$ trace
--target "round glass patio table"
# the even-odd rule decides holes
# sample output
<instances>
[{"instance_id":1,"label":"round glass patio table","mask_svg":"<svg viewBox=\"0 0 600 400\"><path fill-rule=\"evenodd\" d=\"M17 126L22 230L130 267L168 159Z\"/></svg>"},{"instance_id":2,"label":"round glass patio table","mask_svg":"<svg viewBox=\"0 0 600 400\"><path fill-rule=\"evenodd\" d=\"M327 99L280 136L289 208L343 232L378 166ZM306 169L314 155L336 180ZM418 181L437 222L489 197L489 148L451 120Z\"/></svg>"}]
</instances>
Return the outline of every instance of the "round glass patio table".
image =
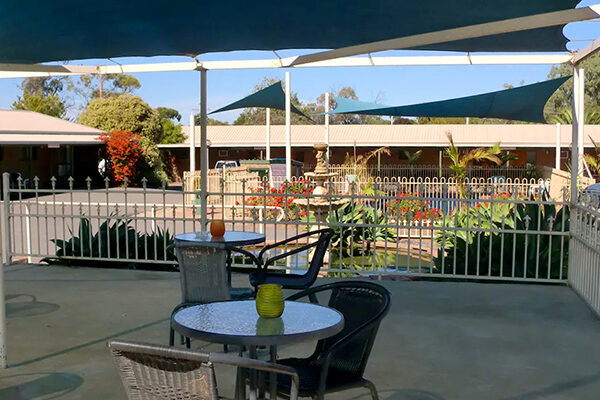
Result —
<instances>
[{"instance_id":1,"label":"round glass patio table","mask_svg":"<svg viewBox=\"0 0 600 400\"><path fill-rule=\"evenodd\" d=\"M200 246L214 247L223 249L262 243L265 241L265 235L260 233L240 231L226 231L222 237L214 237L208 232L203 231L201 232L197 232L180 234L175 236L176 241L198 244Z\"/></svg>"},{"instance_id":2,"label":"round glass patio table","mask_svg":"<svg viewBox=\"0 0 600 400\"><path fill-rule=\"evenodd\" d=\"M334 309L316 304L292 301L285 301L284 313L278 318L262 318L257 314L255 300L245 300L241 301L229 301L209 303L187 307L176 312L172 319L177 331L188 337L215 343L249 346L249 357L257 358L256 346L269 346L271 363L277 361L277 345L292 344L304 341L325 339L341 332L344 326L344 318L342 314ZM276 377L273 375L269 378L271 398L276 398ZM256 381L256 377L252 377L250 382L251 394L256 392L256 389L263 390ZM242 394L237 390L236 399L245 398L245 392L242 388ZM238 381L237 387L246 386Z\"/></svg>"},{"instance_id":3,"label":"round glass patio table","mask_svg":"<svg viewBox=\"0 0 600 400\"><path fill-rule=\"evenodd\" d=\"M214 302L187 307L176 312L172 317L177 330L188 337L216 343L255 346L292 344L308 340L320 340L337 334L343 329L344 319L341 313L331 308L311 303L291 301L286 301L283 314L278 318L261 318L256 311L255 300Z\"/></svg>"}]
</instances>

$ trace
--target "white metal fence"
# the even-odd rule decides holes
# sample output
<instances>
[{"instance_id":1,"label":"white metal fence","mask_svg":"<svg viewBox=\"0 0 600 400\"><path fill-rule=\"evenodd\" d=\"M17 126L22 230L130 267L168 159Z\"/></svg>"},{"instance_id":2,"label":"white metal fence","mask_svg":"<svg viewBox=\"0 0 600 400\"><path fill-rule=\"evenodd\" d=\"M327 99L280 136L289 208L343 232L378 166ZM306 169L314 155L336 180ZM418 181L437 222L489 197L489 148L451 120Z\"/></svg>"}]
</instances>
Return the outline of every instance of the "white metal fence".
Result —
<instances>
[{"instance_id":1,"label":"white metal fence","mask_svg":"<svg viewBox=\"0 0 600 400\"><path fill-rule=\"evenodd\" d=\"M571 219L571 238L569 283L590 306L600 316L600 195L591 193L584 193L579 203L574 206Z\"/></svg>"},{"instance_id":2,"label":"white metal fence","mask_svg":"<svg viewBox=\"0 0 600 400\"><path fill-rule=\"evenodd\" d=\"M314 228L329 226L335 231L328 262L323 271L331 275L391 275L558 282L565 282L569 244L569 218L565 203L531 199L516 192L512 194L494 188L467 199L444 197L443 193L435 197L403 192L382 191L376 183L369 194L351 184L349 193L315 196L306 182L294 182L273 189L267 185L251 188L243 181L239 192L218 191L209 193L208 219L225 219L228 229L264 232L269 244ZM174 268L176 264L171 246L174 234L201 230L198 205L186 203L186 196L196 196L191 192L129 187L92 189L89 183L85 189L42 189L4 186L3 220L6 230L5 256L13 259L26 258L34 261L48 257L79 264L114 266L123 263L131 267ZM301 254L278 266L293 273L306 267L309 254ZM234 261L237 266L247 266L249 261L237 256ZM306 208L313 210L316 203L321 203L318 211L306 212ZM307 203L305 207L298 205L298 199ZM275 251L287 251L285 247Z\"/></svg>"},{"instance_id":3,"label":"white metal fence","mask_svg":"<svg viewBox=\"0 0 600 400\"><path fill-rule=\"evenodd\" d=\"M407 177L434 178L448 178L454 176L454 172L448 166L430 165L397 165L383 164L379 166L372 164L367 165L365 169L351 165L339 164L333 164L329 166L330 172L338 173L343 176L347 174L355 174L362 175L366 177L395 178ZM467 171L467 176L471 178L484 178L501 177L514 179L519 178L535 177L536 173L535 167L519 166L515 167L507 166L492 166L488 167L478 166L468 166ZM305 171L311 171L314 166L310 165L305 165Z\"/></svg>"}]
</instances>

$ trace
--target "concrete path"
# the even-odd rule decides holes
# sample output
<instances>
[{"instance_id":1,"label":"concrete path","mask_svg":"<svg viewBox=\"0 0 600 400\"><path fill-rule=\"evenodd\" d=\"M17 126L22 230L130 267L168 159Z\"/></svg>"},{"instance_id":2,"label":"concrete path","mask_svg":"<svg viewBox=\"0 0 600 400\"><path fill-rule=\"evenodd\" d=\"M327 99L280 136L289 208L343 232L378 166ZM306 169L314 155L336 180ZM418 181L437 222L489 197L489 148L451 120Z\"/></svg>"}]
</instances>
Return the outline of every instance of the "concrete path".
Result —
<instances>
[{"instance_id":1,"label":"concrete path","mask_svg":"<svg viewBox=\"0 0 600 400\"><path fill-rule=\"evenodd\" d=\"M376 383L381 398L389 400L447 400L480 399L484 400L599 399L600 393L600 322L568 287L544 285L460 283L456 282L382 281L392 293L393 307L381 327L365 376ZM176 273L19 265L10 267L5 271L7 300L9 369L0 372L0 399L126 399L117 373L105 345L107 339L118 338L166 344L168 339L168 319L171 309L179 300L179 281ZM233 382L233 369L218 368L218 383L223 395L230 395ZM280 349L282 357L307 355L314 348L314 343ZM366 390L355 390L327 397L333 399L367 399ZM194 347L219 352L220 346L196 342ZM244 275L235 275L234 286L248 283Z\"/></svg>"}]
</instances>

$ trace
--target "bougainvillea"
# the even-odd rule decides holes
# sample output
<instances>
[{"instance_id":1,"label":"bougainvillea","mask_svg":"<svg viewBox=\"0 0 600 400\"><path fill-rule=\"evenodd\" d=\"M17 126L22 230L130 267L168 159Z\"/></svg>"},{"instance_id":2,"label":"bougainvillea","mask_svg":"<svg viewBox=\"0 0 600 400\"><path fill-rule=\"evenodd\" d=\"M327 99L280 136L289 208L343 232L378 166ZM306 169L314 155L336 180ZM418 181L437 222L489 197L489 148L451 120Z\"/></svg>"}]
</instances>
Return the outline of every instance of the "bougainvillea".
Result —
<instances>
[{"instance_id":1,"label":"bougainvillea","mask_svg":"<svg viewBox=\"0 0 600 400\"><path fill-rule=\"evenodd\" d=\"M137 172L137 166L138 162L143 156L143 151L139 144L140 135L130 132L116 129L109 133L102 133L98 139L105 142L108 165L107 170L115 182L122 183L126 178L129 183L134 182Z\"/></svg>"}]
</instances>

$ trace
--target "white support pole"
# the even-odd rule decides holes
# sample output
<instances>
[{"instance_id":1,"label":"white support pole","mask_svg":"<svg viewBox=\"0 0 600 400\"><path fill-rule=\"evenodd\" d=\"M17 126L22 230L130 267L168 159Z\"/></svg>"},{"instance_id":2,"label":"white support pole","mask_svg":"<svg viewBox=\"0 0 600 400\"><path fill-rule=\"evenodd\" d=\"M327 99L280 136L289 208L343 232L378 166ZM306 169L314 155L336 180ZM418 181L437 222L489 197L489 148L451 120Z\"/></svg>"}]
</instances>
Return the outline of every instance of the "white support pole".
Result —
<instances>
[{"instance_id":1,"label":"white support pole","mask_svg":"<svg viewBox=\"0 0 600 400\"><path fill-rule=\"evenodd\" d=\"M561 125L560 123L556 123L556 136L555 157L555 169L561 170L561 162L560 164L561 156Z\"/></svg>"},{"instance_id":2,"label":"white support pole","mask_svg":"<svg viewBox=\"0 0 600 400\"><path fill-rule=\"evenodd\" d=\"M0 239L0 249L4 250L2 260L0 274L0 369L4 369L7 368L7 348L6 343L7 331L5 305L4 280L5 267L11 263L10 250L11 243L9 222L10 202L10 192L9 194L10 177L9 173L4 172L2 176L3 207L2 224L0 228L4 237ZM6 246L2 248L1 239L5 240Z\"/></svg>"},{"instance_id":3,"label":"white support pole","mask_svg":"<svg viewBox=\"0 0 600 400\"><path fill-rule=\"evenodd\" d=\"M207 190L208 168L208 155L207 132L207 70L203 69L200 72L201 79L200 86L200 111L201 157L201 219L201 229L206 231L207 225Z\"/></svg>"},{"instance_id":4,"label":"white support pole","mask_svg":"<svg viewBox=\"0 0 600 400\"><path fill-rule=\"evenodd\" d=\"M265 142L266 148L266 160L270 160L271 158L271 139L270 135L271 127L270 108L266 108L266 144Z\"/></svg>"},{"instance_id":5,"label":"white support pole","mask_svg":"<svg viewBox=\"0 0 600 400\"><path fill-rule=\"evenodd\" d=\"M286 71L285 76L285 111L286 133L286 147L285 151L286 161L286 177L287 181L291 181L292 171L292 164L291 141L291 77L290 71Z\"/></svg>"},{"instance_id":6,"label":"white support pole","mask_svg":"<svg viewBox=\"0 0 600 400\"><path fill-rule=\"evenodd\" d=\"M327 114L330 110L330 93L326 91L325 96L325 142L327 146L327 152L326 150L325 157L326 163L329 167L330 162L329 161L330 150L329 149L330 141L329 134L329 130L330 116L331 115Z\"/></svg>"},{"instance_id":7,"label":"white support pole","mask_svg":"<svg viewBox=\"0 0 600 400\"><path fill-rule=\"evenodd\" d=\"M570 199L571 203L576 203L578 196L578 191L577 186L579 171L579 151L578 140L579 136L578 129L580 116L579 111L579 98L580 100L579 92L580 88L579 79L579 75L580 69L578 64L573 64L573 85L572 108L572 133L571 156L571 172L570 195Z\"/></svg>"},{"instance_id":8,"label":"white support pole","mask_svg":"<svg viewBox=\"0 0 600 400\"><path fill-rule=\"evenodd\" d=\"M579 174L583 176L585 167L584 162L584 135L585 113L585 72L583 68L579 68L579 76L578 80L579 84L579 91L578 104L579 114L577 130L578 132L578 147L579 165L578 170Z\"/></svg>"},{"instance_id":9,"label":"white support pole","mask_svg":"<svg viewBox=\"0 0 600 400\"><path fill-rule=\"evenodd\" d=\"M190 115L189 126L189 162L190 162L189 166L189 170L191 183L191 187L186 189L186 191L191 191L192 193L195 189L194 185L195 179L195 168L196 164L195 157L195 148L196 144L195 135L195 117L192 111Z\"/></svg>"}]
</instances>

